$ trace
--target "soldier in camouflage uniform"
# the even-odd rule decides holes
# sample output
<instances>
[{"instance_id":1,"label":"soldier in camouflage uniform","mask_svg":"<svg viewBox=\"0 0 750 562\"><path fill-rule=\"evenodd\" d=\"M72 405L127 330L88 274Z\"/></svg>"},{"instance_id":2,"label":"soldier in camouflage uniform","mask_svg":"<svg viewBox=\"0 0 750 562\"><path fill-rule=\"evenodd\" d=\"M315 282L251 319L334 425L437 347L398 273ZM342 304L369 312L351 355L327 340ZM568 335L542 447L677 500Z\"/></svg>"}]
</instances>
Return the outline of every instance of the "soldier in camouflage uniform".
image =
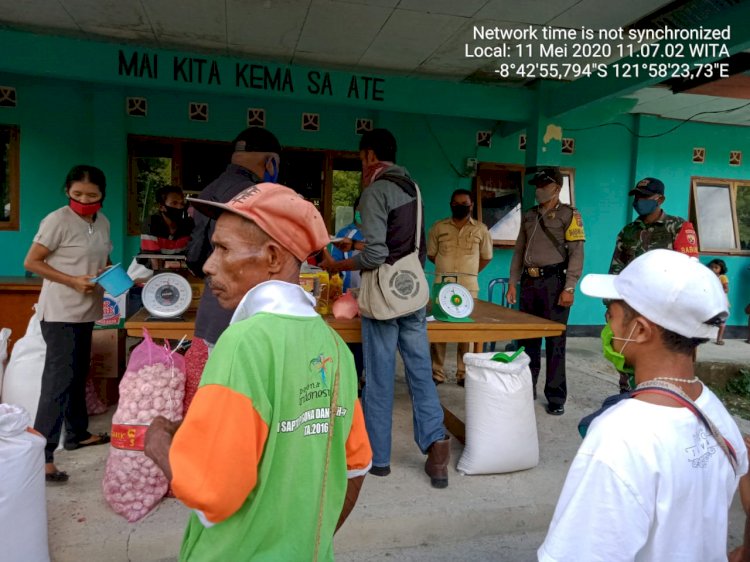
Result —
<instances>
[{"instance_id":1,"label":"soldier in camouflage uniform","mask_svg":"<svg viewBox=\"0 0 750 562\"><path fill-rule=\"evenodd\" d=\"M524 213L511 264L507 302L512 305L517 301L516 285L520 280L520 310L538 316L562 323L567 324L570 308L573 303L576 284L582 273L585 235L580 214L576 209L558 200L563 181L559 168L543 168L535 174L529 182L536 186L536 199L540 203ZM552 415L563 415L567 395L566 378L566 333L559 336L546 337L546 378L544 393L548 401L547 412ZM541 364L541 338L519 340L529 357L535 399L537 382Z\"/></svg>"},{"instance_id":2,"label":"soldier in camouflage uniform","mask_svg":"<svg viewBox=\"0 0 750 562\"><path fill-rule=\"evenodd\" d=\"M639 217L624 227L618 235L609 271L610 274L618 274L634 259L646 252L655 249L668 249L678 251L693 256L698 257L698 239L692 223L676 216L667 215L661 207L665 200L663 181L655 178L647 177L638 182L628 195L634 196L633 207ZM629 374L620 373L620 389L622 393L629 390Z\"/></svg>"}]
</instances>

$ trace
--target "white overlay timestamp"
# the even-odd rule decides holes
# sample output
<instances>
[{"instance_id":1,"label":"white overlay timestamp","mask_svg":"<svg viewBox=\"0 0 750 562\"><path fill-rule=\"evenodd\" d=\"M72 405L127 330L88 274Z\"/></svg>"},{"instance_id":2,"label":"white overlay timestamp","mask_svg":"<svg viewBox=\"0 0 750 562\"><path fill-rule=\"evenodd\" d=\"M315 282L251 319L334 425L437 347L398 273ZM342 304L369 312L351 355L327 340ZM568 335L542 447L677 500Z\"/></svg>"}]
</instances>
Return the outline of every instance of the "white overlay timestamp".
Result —
<instances>
[{"instance_id":1,"label":"white overlay timestamp","mask_svg":"<svg viewBox=\"0 0 750 562\"><path fill-rule=\"evenodd\" d=\"M571 80L582 77L615 78L681 78L686 79L709 78L724 78L729 76L729 66L727 62L704 63L675 63L661 62L639 63L635 62L621 63L533 63L500 63L494 71L500 78L548 79Z\"/></svg>"}]
</instances>

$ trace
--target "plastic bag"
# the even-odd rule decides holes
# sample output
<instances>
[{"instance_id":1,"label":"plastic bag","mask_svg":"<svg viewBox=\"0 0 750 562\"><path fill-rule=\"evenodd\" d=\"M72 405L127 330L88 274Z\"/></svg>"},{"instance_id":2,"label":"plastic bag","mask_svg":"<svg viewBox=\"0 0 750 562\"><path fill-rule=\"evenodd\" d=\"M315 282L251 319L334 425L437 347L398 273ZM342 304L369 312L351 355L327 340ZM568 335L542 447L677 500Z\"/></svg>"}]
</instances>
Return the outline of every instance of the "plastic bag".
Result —
<instances>
[{"instance_id":1,"label":"plastic bag","mask_svg":"<svg viewBox=\"0 0 750 562\"><path fill-rule=\"evenodd\" d=\"M142 283L150 279L154 275L154 271L153 271L144 265L138 263L134 257L127 269L127 275L137 283Z\"/></svg>"},{"instance_id":2,"label":"plastic bag","mask_svg":"<svg viewBox=\"0 0 750 562\"><path fill-rule=\"evenodd\" d=\"M44 449L47 441L30 427L31 420L27 411L19 406L8 404L0 404L0 486L0 543L2 550L0 556L1 560L31 562L49 562L44 469Z\"/></svg>"},{"instance_id":3,"label":"plastic bag","mask_svg":"<svg viewBox=\"0 0 750 562\"><path fill-rule=\"evenodd\" d=\"M160 469L143 453L146 430L155 417L161 415L172 421L180 421L182 417L185 382L185 362L182 356L154 343L144 328L144 341L133 350L125 373L119 387L120 400L112 421L111 442L103 482L103 490L105 499L113 510L131 522L139 520L152 510L168 491L168 481Z\"/></svg>"},{"instance_id":4,"label":"plastic bag","mask_svg":"<svg viewBox=\"0 0 750 562\"><path fill-rule=\"evenodd\" d=\"M189 349L185 354L186 376L183 416L185 416L199 386L203 371L208 359L208 348L205 342L202 338L194 338Z\"/></svg>"},{"instance_id":5,"label":"plastic bag","mask_svg":"<svg viewBox=\"0 0 750 562\"><path fill-rule=\"evenodd\" d=\"M9 328L2 328L0 331L0 397L2 394L2 388L5 368L8 356L8 351L7 351L9 339L12 333Z\"/></svg>"},{"instance_id":6,"label":"plastic bag","mask_svg":"<svg viewBox=\"0 0 750 562\"><path fill-rule=\"evenodd\" d=\"M539 447L531 378L529 357L523 352L508 363L493 361L494 353L464 353L466 369L466 445L456 469L463 474L480 474L503 473L532 468L539 463Z\"/></svg>"},{"instance_id":7,"label":"plastic bag","mask_svg":"<svg viewBox=\"0 0 750 562\"><path fill-rule=\"evenodd\" d=\"M5 373L2 391L2 402L19 405L29 413L31 420L35 420L41 389L41 382L46 356L46 344L42 335L40 321L36 312L30 319L25 335L15 343Z\"/></svg>"},{"instance_id":8,"label":"plastic bag","mask_svg":"<svg viewBox=\"0 0 750 562\"><path fill-rule=\"evenodd\" d=\"M348 292L335 301L332 308L333 315L337 319L352 319L359 315L359 309L357 301L352 292Z\"/></svg>"}]
</instances>

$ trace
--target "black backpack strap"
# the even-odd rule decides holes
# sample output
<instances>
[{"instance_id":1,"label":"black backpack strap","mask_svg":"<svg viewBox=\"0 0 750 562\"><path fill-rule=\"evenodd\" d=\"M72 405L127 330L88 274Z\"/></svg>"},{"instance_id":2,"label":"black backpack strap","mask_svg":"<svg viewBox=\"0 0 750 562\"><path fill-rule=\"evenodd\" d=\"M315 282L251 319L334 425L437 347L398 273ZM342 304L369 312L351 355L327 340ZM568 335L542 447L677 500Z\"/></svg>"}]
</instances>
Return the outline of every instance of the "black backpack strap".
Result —
<instances>
[{"instance_id":1,"label":"black backpack strap","mask_svg":"<svg viewBox=\"0 0 750 562\"><path fill-rule=\"evenodd\" d=\"M386 173L376 178L376 180L384 180L389 181L399 186L407 194L412 197L416 197L417 195L416 187L414 181L404 175Z\"/></svg>"}]
</instances>

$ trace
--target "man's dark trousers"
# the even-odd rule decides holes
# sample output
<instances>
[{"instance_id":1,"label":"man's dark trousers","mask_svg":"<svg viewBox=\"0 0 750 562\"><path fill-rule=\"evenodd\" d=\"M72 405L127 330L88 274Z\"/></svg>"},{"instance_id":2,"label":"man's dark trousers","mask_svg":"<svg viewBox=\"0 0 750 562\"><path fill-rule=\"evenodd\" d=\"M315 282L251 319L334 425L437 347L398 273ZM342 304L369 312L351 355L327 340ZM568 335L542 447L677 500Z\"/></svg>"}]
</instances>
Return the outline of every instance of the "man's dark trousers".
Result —
<instances>
[{"instance_id":1,"label":"man's dark trousers","mask_svg":"<svg viewBox=\"0 0 750 562\"><path fill-rule=\"evenodd\" d=\"M557 304L561 292L565 285L564 271L544 277L533 278L525 274L521 278L520 310L541 317L567 325L570 307L562 307ZM559 336L546 337L546 381L544 392L550 406L564 405L567 396L566 375L566 332ZM530 360L530 367L533 385L535 390L540 371L541 355L541 338L519 340L519 345L523 345Z\"/></svg>"}]
</instances>

